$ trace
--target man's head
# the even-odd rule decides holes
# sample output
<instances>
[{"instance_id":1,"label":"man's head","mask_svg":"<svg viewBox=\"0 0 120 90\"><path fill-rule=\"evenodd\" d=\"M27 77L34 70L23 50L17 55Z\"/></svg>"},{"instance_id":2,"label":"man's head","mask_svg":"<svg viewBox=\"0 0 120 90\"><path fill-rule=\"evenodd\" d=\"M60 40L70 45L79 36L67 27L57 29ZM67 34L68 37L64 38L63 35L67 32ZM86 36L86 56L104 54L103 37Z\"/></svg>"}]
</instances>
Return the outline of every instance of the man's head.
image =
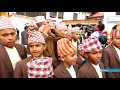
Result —
<instances>
[{"instance_id":1,"label":"man's head","mask_svg":"<svg viewBox=\"0 0 120 90\"><path fill-rule=\"evenodd\" d=\"M68 32L68 29L65 23L63 22L62 22L58 24L57 23L56 27L62 35L66 36Z\"/></svg>"},{"instance_id":2,"label":"man's head","mask_svg":"<svg viewBox=\"0 0 120 90\"><path fill-rule=\"evenodd\" d=\"M86 55L88 59L89 60L94 64L98 64L100 61L102 54L102 48L101 44L97 38L87 38L89 39L85 39L83 42L83 48Z\"/></svg>"},{"instance_id":3,"label":"man's head","mask_svg":"<svg viewBox=\"0 0 120 90\"><path fill-rule=\"evenodd\" d=\"M43 16L36 16L35 19L37 26L39 27L45 23L46 21L45 17Z\"/></svg>"},{"instance_id":4,"label":"man's head","mask_svg":"<svg viewBox=\"0 0 120 90\"><path fill-rule=\"evenodd\" d=\"M75 46L70 42L68 38L63 38L57 41L57 48L58 54L65 65L66 67L70 67L71 65L75 65L76 63L77 55Z\"/></svg>"},{"instance_id":5,"label":"man's head","mask_svg":"<svg viewBox=\"0 0 120 90\"><path fill-rule=\"evenodd\" d=\"M44 38L40 32L38 31L33 31L35 32L30 32L28 39L28 41L30 52L32 55L32 56L37 57L41 57L43 54L43 52L46 48L46 46Z\"/></svg>"},{"instance_id":6,"label":"man's head","mask_svg":"<svg viewBox=\"0 0 120 90\"><path fill-rule=\"evenodd\" d=\"M13 25L9 19L3 16L1 16L0 19L0 43L7 47L12 48L13 48L14 45L17 39L17 34L15 30Z\"/></svg>"},{"instance_id":7,"label":"man's head","mask_svg":"<svg viewBox=\"0 0 120 90\"><path fill-rule=\"evenodd\" d=\"M35 22L34 21L30 21L27 25L28 26L28 30L32 30L30 31L34 30L38 30L36 29L38 28Z\"/></svg>"}]
</instances>

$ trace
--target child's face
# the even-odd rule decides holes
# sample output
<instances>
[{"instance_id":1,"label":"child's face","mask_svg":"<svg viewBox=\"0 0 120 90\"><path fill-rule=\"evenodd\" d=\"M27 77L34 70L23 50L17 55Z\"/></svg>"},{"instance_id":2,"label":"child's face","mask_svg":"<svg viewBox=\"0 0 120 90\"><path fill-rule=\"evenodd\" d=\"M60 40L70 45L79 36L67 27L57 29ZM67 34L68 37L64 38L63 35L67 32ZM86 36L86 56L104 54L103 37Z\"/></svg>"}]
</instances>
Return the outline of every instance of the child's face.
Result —
<instances>
[{"instance_id":1,"label":"child's face","mask_svg":"<svg viewBox=\"0 0 120 90\"><path fill-rule=\"evenodd\" d=\"M78 40L80 37L80 33L78 32L74 32L72 35L72 37L76 40Z\"/></svg>"},{"instance_id":2,"label":"child's face","mask_svg":"<svg viewBox=\"0 0 120 90\"><path fill-rule=\"evenodd\" d=\"M30 25L29 27L28 25L28 30L35 30L35 26L34 25Z\"/></svg>"},{"instance_id":3,"label":"child's face","mask_svg":"<svg viewBox=\"0 0 120 90\"><path fill-rule=\"evenodd\" d=\"M102 55L102 51L100 50L98 51L90 52L86 53L86 54L88 58L88 60L90 60L93 64L97 65L100 61Z\"/></svg>"},{"instance_id":4,"label":"child's face","mask_svg":"<svg viewBox=\"0 0 120 90\"><path fill-rule=\"evenodd\" d=\"M30 51L33 56L35 57L39 57L43 55L43 51L46 49L46 45L39 43L31 43L29 46Z\"/></svg>"},{"instance_id":5,"label":"child's face","mask_svg":"<svg viewBox=\"0 0 120 90\"><path fill-rule=\"evenodd\" d=\"M13 48L14 45L17 39L17 35L15 30L13 29L3 29L5 30L0 30L0 43L1 43L5 46L10 47L8 48Z\"/></svg>"},{"instance_id":6,"label":"child's face","mask_svg":"<svg viewBox=\"0 0 120 90\"><path fill-rule=\"evenodd\" d=\"M66 36L66 35L68 32L68 30L62 30L60 31L62 35Z\"/></svg>"},{"instance_id":7,"label":"child's face","mask_svg":"<svg viewBox=\"0 0 120 90\"><path fill-rule=\"evenodd\" d=\"M120 48L120 36L116 36L116 37L112 39L112 44L117 47Z\"/></svg>"},{"instance_id":8,"label":"child's face","mask_svg":"<svg viewBox=\"0 0 120 90\"><path fill-rule=\"evenodd\" d=\"M77 64L76 63L77 57L77 53L76 52L72 52L74 53L70 53L69 55L64 56L62 60L66 65L66 66L70 67L69 66Z\"/></svg>"}]
</instances>

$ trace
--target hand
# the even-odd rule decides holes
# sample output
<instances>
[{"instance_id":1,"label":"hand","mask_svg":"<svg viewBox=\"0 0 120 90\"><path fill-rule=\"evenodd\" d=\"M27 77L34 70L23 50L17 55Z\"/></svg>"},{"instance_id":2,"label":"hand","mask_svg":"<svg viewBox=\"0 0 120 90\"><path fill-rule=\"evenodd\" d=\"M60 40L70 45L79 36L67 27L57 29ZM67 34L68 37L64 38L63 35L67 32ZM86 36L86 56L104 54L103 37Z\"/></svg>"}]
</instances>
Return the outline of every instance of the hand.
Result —
<instances>
[{"instance_id":1,"label":"hand","mask_svg":"<svg viewBox=\"0 0 120 90\"><path fill-rule=\"evenodd\" d=\"M48 34L49 30L51 30L51 29L50 25L46 22L45 24L44 22L44 27L42 32L45 34Z\"/></svg>"}]
</instances>

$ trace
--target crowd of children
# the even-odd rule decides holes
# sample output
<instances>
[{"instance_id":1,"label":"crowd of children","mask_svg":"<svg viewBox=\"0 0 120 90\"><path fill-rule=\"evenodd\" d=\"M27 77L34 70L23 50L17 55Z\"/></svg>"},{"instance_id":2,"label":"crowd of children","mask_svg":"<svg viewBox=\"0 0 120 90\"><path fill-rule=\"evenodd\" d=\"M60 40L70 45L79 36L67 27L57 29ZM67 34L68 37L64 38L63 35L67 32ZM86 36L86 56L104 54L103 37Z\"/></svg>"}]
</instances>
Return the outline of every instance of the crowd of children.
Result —
<instances>
[{"instance_id":1,"label":"crowd of children","mask_svg":"<svg viewBox=\"0 0 120 90\"><path fill-rule=\"evenodd\" d=\"M17 33L14 27L9 18L2 16L0 18L0 78L120 78L120 72L103 72L102 70L106 69L108 70L112 68L113 69L119 69L120 67L120 25L119 23L112 29L110 34L108 34L106 30L104 30L105 26L104 24L100 22L101 23L96 24L94 28L94 32L90 35L87 35L85 28L84 26L82 30L78 26L72 27L70 24L67 28L67 25L61 20L57 20L54 22L47 22L44 16L36 16L33 21L27 23L25 27L25 31L21 33L23 42L22 44L16 44L17 37Z\"/></svg>"}]
</instances>

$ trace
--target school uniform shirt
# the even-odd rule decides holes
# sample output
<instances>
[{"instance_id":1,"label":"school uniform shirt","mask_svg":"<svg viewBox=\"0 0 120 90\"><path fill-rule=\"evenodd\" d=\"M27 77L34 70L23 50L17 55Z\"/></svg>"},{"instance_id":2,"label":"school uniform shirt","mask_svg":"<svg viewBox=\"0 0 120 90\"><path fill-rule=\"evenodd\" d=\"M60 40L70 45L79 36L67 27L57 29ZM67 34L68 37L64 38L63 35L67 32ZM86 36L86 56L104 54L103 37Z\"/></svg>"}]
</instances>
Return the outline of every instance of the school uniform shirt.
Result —
<instances>
[{"instance_id":1,"label":"school uniform shirt","mask_svg":"<svg viewBox=\"0 0 120 90\"><path fill-rule=\"evenodd\" d=\"M77 73L77 78L98 78L103 77L101 78L106 78L106 76L105 72L101 72L100 74L99 70L100 72L99 68L100 67L101 70L102 68L103 70L104 66L100 61L99 66L99 67L97 67L97 68L93 66L91 62L88 60L87 59L86 63L83 64L80 68ZM96 71L96 69L97 69L97 70ZM101 76L101 74L102 74L102 75Z\"/></svg>"},{"instance_id":2,"label":"school uniform shirt","mask_svg":"<svg viewBox=\"0 0 120 90\"><path fill-rule=\"evenodd\" d=\"M17 48L16 50L15 45L13 48L9 48L4 46L7 52L13 67L13 71L14 70L17 62L22 60L18 53Z\"/></svg>"},{"instance_id":3,"label":"school uniform shirt","mask_svg":"<svg viewBox=\"0 0 120 90\"><path fill-rule=\"evenodd\" d=\"M71 72L71 68L69 71L69 69L67 70L62 61L54 70L54 73L53 78L71 78L75 77L75 73L77 73L78 69L79 69L79 65L77 64L73 65L72 70ZM75 72L73 70L74 67ZM69 72L70 72L70 73L69 74ZM72 74L71 75L71 73L72 73Z\"/></svg>"},{"instance_id":4,"label":"school uniform shirt","mask_svg":"<svg viewBox=\"0 0 120 90\"><path fill-rule=\"evenodd\" d=\"M76 42L73 40L71 41L72 43L76 48L77 50L77 40Z\"/></svg>"},{"instance_id":5,"label":"school uniform shirt","mask_svg":"<svg viewBox=\"0 0 120 90\"><path fill-rule=\"evenodd\" d=\"M99 64L96 65L92 64L96 71L99 77L99 78L103 78L102 73L100 69L100 68Z\"/></svg>"},{"instance_id":6,"label":"school uniform shirt","mask_svg":"<svg viewBox=\"0 0 120 90\"><path fill-rule=\"evenodd\" d=\"M10 54L8 54L6 49L5 49L4 45L0 44L0 78L13 78L14 76L14 71L12 63L10 59L11 58ZM19 58L18 60L20 60L19 55L20 56L22 60L26 58L27 58L27 51L24 45L19 44L15 44L15 48L17 49L18 54L19 54L17 58ZM13 53L12 58L13 56L14 55L14 58L16 58L15 54L17 54L12 52L11 53L12 55ZM12 61L13 60L15 59L12 59Z\"/></svg>"},{"instance_id":7,"label":"school uniform shirt","mask_svg":"<svg viewBox=\"0 0 120 90\"><path fill-rule=\"evenodd\" d=\"M70 68L66 68L72 77L72 78L76 78L76 73L73 67L73 64Z\"/></svg>"},{"instance_id":8,"label":"school uniform shirt","mask_svg":"<svg viewBox=\"0 0 120 90\"><path fill-rule=\"evenodd\" d=\"M76 48L78 51L78 46L80 42L79 38L76 42L73 40L71 42Z\"/></svg>"}]
</instances>

